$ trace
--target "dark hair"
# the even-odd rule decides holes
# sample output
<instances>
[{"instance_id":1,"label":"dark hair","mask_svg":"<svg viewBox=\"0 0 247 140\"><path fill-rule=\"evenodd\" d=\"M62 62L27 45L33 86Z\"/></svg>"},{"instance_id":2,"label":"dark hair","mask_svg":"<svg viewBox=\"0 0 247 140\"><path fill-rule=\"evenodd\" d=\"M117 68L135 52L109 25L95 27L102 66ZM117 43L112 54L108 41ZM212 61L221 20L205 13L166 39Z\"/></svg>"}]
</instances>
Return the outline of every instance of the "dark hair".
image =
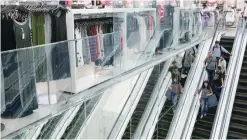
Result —
<instances>
[{"instance_id":1,"label":"dark hair","mask_svg":"<svg viewBox=\"0 0 247 140\"><path fill-rule=\"evenodd\" d=\"M221 70L221 66L218 66L217 69L220 70Z\"/></svg>"},{"instance_id":2,"label":"dark hair","mask_svg":"<svg viewBox=\"0 0 247 140\"><path fill-rule=\"evenodd\" d=\"M217 44L221 43L219 41L215 41L216 45Z\"/></svg>"},{"instance_id":3,"label":"dark hair","mask_svg":"<svg viewBox=\"0 0 247 140\"><path fill-rule=\"evenodd\" d=\"M204 81L202 87L203 89L207 88L209 91L211 88L211 87L208 81ZM204 84L207 83L208 85L206 88Z\"/></svg>"}]
</instances>

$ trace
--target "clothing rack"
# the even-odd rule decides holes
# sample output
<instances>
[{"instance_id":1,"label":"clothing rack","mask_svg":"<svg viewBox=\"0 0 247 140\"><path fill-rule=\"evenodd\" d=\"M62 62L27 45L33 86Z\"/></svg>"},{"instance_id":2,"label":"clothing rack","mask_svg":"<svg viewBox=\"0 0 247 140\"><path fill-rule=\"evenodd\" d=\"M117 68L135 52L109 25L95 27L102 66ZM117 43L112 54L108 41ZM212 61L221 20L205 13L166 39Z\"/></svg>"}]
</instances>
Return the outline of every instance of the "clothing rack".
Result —
<instances>
[{"instance_id":1,"label":"clothing rack","mask_svg":"<svg viewBox=\"0 0 247 140\"><path fill-rule=\"evenodd\" d=\"M75 27L86 26L94 25L103 24L112 24L113 23L113 19L107 19L109 20L95 21L89 21L91 22L87 21L83 21L81 22L79 21L75 22Z\"/></svg>"},{"instance_id":2,"label":"clothing rack","mask_svg":"<svg viewBox=\"0 0 247 140\"><path fill-rule=\"evenodd\" d=\"M69 11L66 8L66 7L59 5L52 5L41 4L37 5L1 5L1 14L7 14L17 11L21 11L26 13L33 12L39 12L50 13L54 13L55 11L55 13L60 10L65 11Z\"/></svg>"}]
</instances>

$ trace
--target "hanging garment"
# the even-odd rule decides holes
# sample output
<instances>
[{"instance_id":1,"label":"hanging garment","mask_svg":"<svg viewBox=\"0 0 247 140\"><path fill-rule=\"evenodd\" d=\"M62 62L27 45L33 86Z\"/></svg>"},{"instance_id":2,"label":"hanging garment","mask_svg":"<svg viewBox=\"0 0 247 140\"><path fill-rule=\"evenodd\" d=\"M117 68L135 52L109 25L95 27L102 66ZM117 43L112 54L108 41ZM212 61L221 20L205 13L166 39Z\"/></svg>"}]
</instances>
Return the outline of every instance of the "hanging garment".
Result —
<instances>
[{"instance_id":1,"label":"hanging garment","mask_svg":"<svg viewBox=\"0 0 247 140\"><path fill-rule=\"evenodd\" d=\"M36 13L32 15L32 33L33 37L32 35L33 40L31 41L33 41L33 45L40 45L45 44L45 30L44 32L45 19L44 15L39 13L39 14Z\"/></svg>"},{"instance_id":2,"label":"hanging garment","mask_svg":"<svg viewBox=\"0 0 247 140\"><path fill-rule=\"evenodd\" d=\"M120 45L121 51L121 55L122 57L124 52L123 48L124 50L123 37L123 23L119 25L120 27Z\"/></svg>"},{"instance_id":3,"label":"hanging garment","mask_svg":"<svg viewBox=\"0 0 247 140\"><path fill-rule=\"evenodd\" d=\"M51 43L51 41L52 35L51 37L52 33L52 27L51 29L52 23L51 24L52 20L51 22L51 16L49 14L45 14L45 23L44 27L45 33L45 44L47 44Z\"/></svg>"},{"instance_id":4,"label":"hanging garment","mask_svg":"<svg viewBox=\"0 0 247 140\"><path fill-rule=\"evenodd\" d=\"M139 15L138 19L139 31L140 40L139 47L140 52L141 51L145 50L146 45L145 47L145 45L147 41L147 36L146 35L147 29L145 23L144 17L140 17Z\"/></svg>"},{"instance_id":5,"label":"hanging garment","mask_svg":"<svg viewBox=\"0 0 247 140\"><path fill-rule=\"evenodd\" d=\"M97 33L97 29L95 26L91 28L91 30L93 37L90 37L90 43L89 41L90 45L90 50L91 56L91 60L94 61L98 58L99 53L98 48L98 42Z\"/></svg>"},{"instance_id":6,"label":"hanging garment","mask_svg":"<svg viewBox=\"0 0 247 140\"><path fill-rule=\"evenodd\" d=\"M72 5L72 1L70 0L66 0L66 6L70 6L69 7Z\"/></svg>"},{"instance_id":7,"label":"hanging garment","mask_svg":"<svg viewBox=\"0 0 247 140\"><path fill-rule=\"evenodd\" d=\"M33 110L37 109L38 107L36 96L36 87L34 74L33 59L34 56L32 48L27 50L19 51L13 53L7 54L2 55L2 59L6 67L7 60L11 60L11 63L15 63L18 65L12 65L13 72L8 71L4 70L5 84L5 94L9 96L5 96L6 108L4 112L2 113L2 117L12 118L23 117L33 113ZM29 23L27 19L25 22L21 23L14 21L14 26L13 28L15 33L16 47L19 48L23 48L31 46L31 41Z\"/></svg>"},{"instance_id":8,"label":"hanging garment","mask_svg":"<svg viewBox=\"0 0 247 140\"><path fill-rule=\"evenodd\" d=\"M153 28L154 25L152 16L148 16L148 20L149 26L148 25L149 33L149 37L151 38L153 36L154 32L154 26Z\"/></svg>"},{"instance_id":9,"label":"hanging garment","mask_svg":"<svg viewBox=\"0 0 247 140\"><path fill-rule=\"evenodd\" d=\"M89 44L88 40L87 31L85 27L81 27L81 33L82 39L83 37L82 44L83 44L82 47L83 56L84 64L89 64L90 60L91 62L90 51Z\"/></svg>"},{"instance_id":10,"label":"hanging garment","mask_svg":"<svg viewBox=\"0 0 247 140\"><path fill-rule=\"evenodd\" d=\"M2 19L1 22L1 51L6 51L16 49L16 45L15 36L13 28L13 20L9 19Z\"/></svg>"},{"instance_id":11,"label":"hanging garment","mask_svg":"<svg viewBox=\"0 0 247 140\"><path fill-rule=\"evenodd\" d=\"M112 35L104 35L103 40L104 38L104 56L106 56L104 60L105 61L105 65L113 65L114 57L114 55L111 56L112 57L107 57L110 56L113 51L114 49L114 39Z\"/></svg>"},{"instance_id":12,"label":"hanging garment","mask_svg":"<svg viewBox=\"0 0 247 140\"><path fill-rule=\"evenodd\" d=\"M80 39L76 41L76 50L77 62L77 66L83 66L84 65L83 56L82 52L83 53L82 47L81 32L78 27L77 29L76 27L75 32L75 39Z\"/></svg>"},{"instance_id":13,"label":"hanging garment","mask_svg":"<svg viewBox=\"0 0 247 140\"><path fill-rule=\"evenodd\" d=\"M100 23L98 26L98 39L99 45L98 46L99 54L98 59L99 59L103 60L104 58L104 50L103 35L102 26Z\"/></svg>"},{"instance_id":14,"label":"hanging garment","mask_svg":"<svg viewBox=\"0 0 247 140\"><path fill-rule=\"evenodd\" d=\"M11 53L2 53L1 55L2 77L2 84L5 83L2 87L1 89L3 90L4 95L1 96L1 104L3 103L5 104L1 106L4 107L2 106L6 107L2 110L1 111L1 115L5 110L7 105L9 110L15 110L9 113L4 113L6 117L15 118L16 114L18 114L16 110L21 109L20 93L19 88L19 79L18 70L17 55L16 51ZM13 20L3 19L1 21L1 47L2 51L4 51L16 49L16 45L15 36L13 28ZM16 102L18 106L15 107L12 100L17 99L18 97L18 101Z\"/></svg>"},{"instance_id":15,"label":"hanging garment","mask_svg":"<svg viewBox=\"0 0 247 140\"><path fill-rule=\"evenodd\" d=\"M34 59L35 65L34 63L36 70L35 68L36 78L36 82L43 82L47 81L47 70L46 47L42 47L34 49ZM35 45L40 45L45 44L45 18L44 14L38 13L34 13L32 16L32 44Z\"/></svg>"},{"instance_id":16,"label":"hanging garment","mask_svg":"<svg viewBox=\"0 0 247 140\"><path fill-rule=\"evenodd\" d=\"M62 43L52 46L51 54L52 60L52 77L49 78L52 80L57 80L66 78L71 76L70 71L69 52L68 47L68 43L64 42L66 43ZM66 13L62 11L59 12L61 13L58 13L52 16L52 42L57 42L67 40L67 36L66 19Z\"/></svg>"}]
</instances>

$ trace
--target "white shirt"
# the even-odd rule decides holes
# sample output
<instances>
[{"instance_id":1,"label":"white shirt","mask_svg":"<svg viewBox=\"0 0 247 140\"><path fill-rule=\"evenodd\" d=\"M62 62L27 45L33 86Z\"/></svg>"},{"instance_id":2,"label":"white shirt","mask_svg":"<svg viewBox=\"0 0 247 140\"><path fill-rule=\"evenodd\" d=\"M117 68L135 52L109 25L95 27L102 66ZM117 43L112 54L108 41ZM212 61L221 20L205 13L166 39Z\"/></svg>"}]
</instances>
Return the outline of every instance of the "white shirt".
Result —
<instances>
[{"instance_id":1,"label":"white shirt","mask_svg":"<svg viewBox=\"0 0 247 140\"><path fill-rule=\"evenodd\" d=\"M221 51L227 53L229 53L224 47L220 46L218 47L214 47L210 49L212 50L210 50L213 54L214 57L220 57L221 55Z\"/></svg>"},{"instance_id":2,"label":"white shirt","mask_svg":"<svg viewBox=\"0 0 247 140\"><path fill-rule=\"evenodd\" d=\"M182 57L180 56L176 56L175 58L176 64L178 68L182 68Z\"/></svg>"},{"instance_id":3,"label":"white shirt","mask_svg":"<svg viewBox=\"0 0 247 140\"><path fill-rule=\"evenodd\" d=\"M243 12L244 17L247 17L247 4L245 3L244 9L245 8Z\"/></svg>"},{"instance_id":4,"label":"white shirt","mask_svg":"<svg viewBox=\"0 0 247 140\"><path fill-rule=\"evenodd\" d=\"M221 68L222 73L225 73L226 71L226 60L221 60L223 61L219 60L218 66L222 67Z\"/></svg>"}]
</instances>

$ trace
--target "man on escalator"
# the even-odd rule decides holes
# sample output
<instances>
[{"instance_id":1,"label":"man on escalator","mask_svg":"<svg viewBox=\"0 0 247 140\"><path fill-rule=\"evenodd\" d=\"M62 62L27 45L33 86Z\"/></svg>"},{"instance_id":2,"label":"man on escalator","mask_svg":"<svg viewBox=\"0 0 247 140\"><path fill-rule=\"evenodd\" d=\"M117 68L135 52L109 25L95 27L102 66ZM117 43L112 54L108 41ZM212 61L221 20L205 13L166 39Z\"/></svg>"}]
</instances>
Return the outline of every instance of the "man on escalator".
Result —
<instances>
[{"instance_id":1,"label":"man on escalator","mask_svg":"<svg viewBox=\"0 0 247 140\"><path fill-rule=\"evenodd\" d=\"M176 76L173 80L173 81L170 88L172 101L173 105L173 112L175 112L177 105L177 103L179 96L183 91L183 89L177 77Z\"/></svg>"},{"instance_id":2,"label":"man on escalator","mask_svg":"<svg viewBox=\"0 0 247 140\"><path fill-rule=\"evenodd\" d=\"M192 64L193 63L195 58L194 57L191 53L190 50L187 50L183 60L183 74L188 75L189 72Z\"/></svg>"},{"instance_id":3,"label":"man on escalator","mask_svg":"<svg viewBox=\"0 0 247 140\"><path fill-rule=\"evenodd\" d=\"M222 67L218 66L215 73L212 83L213 91L217 98L217 101L219 101L220 96L222 88L223 88L224 81L223 78L224 77L222 73L221 68Z\"/></svg>"},{"instance_id":4,"label":"man on escalator","mask_svg":"<svg viewBox=\"0 0 247 140\"><path fill-rule=\"evenodd\" d=\"M215 72L217 65L217 60L212 54L212 52L210 52L209 51L208 56L205 60L204 63L204 67L205 65L208 76L208 82L211 84L214 77Z\"/></svg>"},{"instance_id":5,"label":"man on escalator","mask_svg":"<svg viewBox=\"0 0 247 140\"><path fill-rule=\"evenodd\" d=\"M217 63L222 55L224 56L228 55L231 56L231 52L230 54L223 46L220 46L219 41L215 41L215 46L214 44L213 49L212 47L210 51L213 53L214 58L215 56L217 60Z\"/></svg>"}]
</instances>

